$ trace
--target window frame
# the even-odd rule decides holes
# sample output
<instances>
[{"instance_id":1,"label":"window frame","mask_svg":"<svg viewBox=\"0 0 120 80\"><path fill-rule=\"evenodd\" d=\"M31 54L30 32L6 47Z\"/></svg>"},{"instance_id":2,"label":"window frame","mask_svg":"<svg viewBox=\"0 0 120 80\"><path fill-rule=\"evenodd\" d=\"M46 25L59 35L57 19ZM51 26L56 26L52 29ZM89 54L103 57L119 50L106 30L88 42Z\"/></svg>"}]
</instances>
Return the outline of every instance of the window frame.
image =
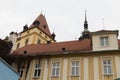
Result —
<instances>
[{"instance_id":1,"label":"window frame","mask_svg":"<svg viewBox=\"0 0 120 80\"><path fill-rule=\"evenodd\" d=\"M20 76L21 77L22 77L24 72L25 66L26 65L19 65L18 72Z\"/></svg>"},{"instance_id":2,"label":"window frame","mask_svg":"<svg viewBox=\"0 0 120 80\"><path fill-rule=\"evenodd\" d=\"M80 75L80 62L79 61L73 61L71 62L71 76L79 76ZM73 63L75 64L73 65ZM77 65L78 64L78 65ZM74 69L74 70L73 70ZM74 72L73 72L74 71Z\"/></svg>"},{"instance_id":3,"label":"window frame","mask_svg":"<svg viewBox=\"0 0 120 80\"><path fill-rule=\"evenodd\" d=\"M25 46L28 45L29 39L28 37L26 40L25 38Z\"/></svg>"},{"instance_id":4,"label":"window frame","mask_svg":"<svg viewBox=\"0 0 120 80\"><path fill-rule=\"evenodd\" d=\"M37 44L41 44L41 40L39 39L37 39Z\"/></svg>"},{"instance_id":5,"label":"window frame","mask_svg":"<svg viewBox=\"0 0 120 80\"><path fill-rule=\"evenodd\" d=\"M102 61L103 67L103 74L106 75L113 75L112 64L112 60L110 59L105 59ZM105 63L105 64L104 65L104 63ZM105 71L105 69L106 69L106 70Z\"/></svg>"},{"instance_id":6,"label":"window frame","mask_svg":"<svg viewBox=\"0 0 120 80\"><path fill-rule=\"evenodd\" d=\"M52 65L51 72L51 76L60 76L60 62L53 62ZM53 73L53 71L54 71L54 72Z\"/></svg>"},{"instance_id":7,"label":"window frame","mask_svg":"<svg viewBox=\"0 0 120 80\"><path fill-rule=\"evenodd\" d=\"M109 36L101 36L100 39L100 45L103 46L109 46Z\"/></svg>"},{"instance_id":8,"label":"window frame","mask_svg":"<svg viewBox=\"0 0 120 80\"><path fill-rule=\"evenodd\" d=\"M17 43L17 45L16 49L18 49L20 47L20 43Z\"/></svg>"},{"instance_id":9,"label":"window frame","mask_svg":"<svg viewBox=\"0 0 120 80\"><path fill-rule=\"evenodd\" d=\"M41 72L42 68L41 63L36 63L34 66L34 70L33 77L35 77L36 78L41 76Z\"/></svg>"}]
</instances>

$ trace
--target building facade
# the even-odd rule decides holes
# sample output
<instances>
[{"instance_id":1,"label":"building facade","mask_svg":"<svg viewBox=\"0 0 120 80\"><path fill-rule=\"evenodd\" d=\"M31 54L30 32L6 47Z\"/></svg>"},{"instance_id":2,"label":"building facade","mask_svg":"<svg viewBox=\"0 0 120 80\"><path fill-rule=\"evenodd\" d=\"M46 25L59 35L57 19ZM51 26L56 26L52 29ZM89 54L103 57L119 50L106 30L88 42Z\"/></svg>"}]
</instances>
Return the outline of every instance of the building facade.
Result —
<instances>
[{"instance_id":1,"label":"building facade","mask_svg":"<svg viewBox=\"0 0 120 80\"><path fill-rule=\"evenodd\" d=\"M48 25L47 24L45 28L46 21L45 18L41 13L29 28L25 24L24 28L13 47L11 54L10 53L11 65L19 72L20 76L20 80L113 80L119 78L120 78L120 41L118 38L118 30L102 30L94 32L90 32L88 29L88 26L86 14L85 15L84 30L82 34L82 36L80 36L79 40L69 41L59 42L55 42L55 33L51 34L49 31Z\"/></svg>"}]
</instances>

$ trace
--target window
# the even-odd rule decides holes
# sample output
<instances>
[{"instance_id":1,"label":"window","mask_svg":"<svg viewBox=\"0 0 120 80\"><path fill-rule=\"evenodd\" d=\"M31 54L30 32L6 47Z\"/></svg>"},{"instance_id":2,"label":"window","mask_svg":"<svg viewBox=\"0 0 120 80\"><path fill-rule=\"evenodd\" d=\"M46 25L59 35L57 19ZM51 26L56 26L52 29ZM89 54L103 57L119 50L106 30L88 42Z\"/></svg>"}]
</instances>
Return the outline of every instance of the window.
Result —
<instances>
[{"instance_id":1,"label":"window","mask_svg":"<svg viewBox=\"0 0 120 80\"><path fill-rule=\"evenodd\" d=\"M18 72L20 75L20 77L22 77L24 69L25 68L24 65L20 65L19 67L18 65Z\"/></svg>"},{"instance_id":2,"label":"window","mask_svg":"<svg viewBox=\"0 0 120 80\"><path fill-rule=\"evenodd\" d=\"M39 63L35 64L34 73L34 77L39 77L41 73L41 65L42 64Z\"/></svg>"},{"instance_id":3,"label":"window","mask_svg":"<svg viewBox=\"0 0 120 80\"><path fill-rule=\"evenodd\" d=\"M40 22L38 21L34 21L33 24L34 26L38 27L40 24Z\"/></svg>"},{"instance_id":4,"label":"window","mask_svg":"<svg viewBox=\"0 0 120 80\"><path fill-rule=\"evenodd\" d=\"M30 39L26 39L25 41L25 45L27 45L29 40Z\"/></svg>"},{"instance_id":5,"label":"window","mask_svg":"<svg viewBox=\"0 0 120 80\"><path fill-rule=\"evenodd\" d=\"M40 39L38 39L37 42L37 44L40 44Z\"/></svg>"},{"instance_id":6,"label":"window","mask_svg":"<svg viewBox=\"0 0 120 80\"><path fill-rule=\"evenodd\" d=\"M108 75L112 74L112 65L111 60L105 60L104 59L103 64L104 75Z\"/></svg>"},{"instance_id":7,"label":"window","mask_svg":"<svg viewBox=\"0 0 120 80\"><path fill-rule=\"evenodd\" d=\"M59 76L59 73L60 69L59 71L60 67L60 63L58 62L54 62L52 65L52 76Z\"/></svg>"},{"instance_id":8,"label":"window","mask_svg":"<svg viewBox=\"0 0 120 80\"><path fill-rule=\"evenodd\" d=\"M19 42L17 45L17 50L19 48L20 44Z\"/></svg>"},{"instance_id":9,"label":"window","mask_svg":"<svg viewBox=\"0 0 120 80\"><path fill-rule=\"evenodd\" d=\"M78 76L79 74L79 62L77 61L75 61L71 63L71 75L74 76Z\"/></svg>"},{"instance_id":10,"label":"window","mask_svg":"<svg viewBox=\"0 0 120 80\"><path fill-rule=\"evenodd\" d=\"M100 40L101 46L108 46L109 44L109 38L107 37L100 37Z\"/></svg>"},{"instance_id":11,"label":"window","mask_svg":"<svg viewBox=\"0 0 120 80\"><path fill-rule=\"evenodd\" d=\"M46 25L43 25L44 29L46 28Z\"/></svg>"}]
</instances>

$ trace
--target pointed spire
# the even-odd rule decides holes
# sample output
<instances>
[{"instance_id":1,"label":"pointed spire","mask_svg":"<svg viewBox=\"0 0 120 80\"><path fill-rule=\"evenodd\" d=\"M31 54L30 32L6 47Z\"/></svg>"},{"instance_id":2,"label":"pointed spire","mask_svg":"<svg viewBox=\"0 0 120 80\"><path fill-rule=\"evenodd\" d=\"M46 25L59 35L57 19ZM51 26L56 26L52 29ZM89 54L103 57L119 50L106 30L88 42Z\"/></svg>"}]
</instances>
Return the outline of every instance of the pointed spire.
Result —
<instances>
[{"instance_id":1,"label":"pointed spire","mask_svg":"<svg viewBox=\"0 0 120 80\"><path fill-rule=\"evenodd\" d=\"M82 36L80 36L79 40L84 40L82 39L88 38L89 40L90 36L90 33L88 29L88 25L87 18L86 9L85 11L85 16L84 27L84 31L82 32Z\"/></svg>"},{"instance_id":2,"label":"pointed spire","mask_svg":"<svg viewBox=\"0 0 120 80\"><path fill-rule=\"evenodd\" d=\"M86 11L87 12L85 9L85 17L84 26L84 30L87 30L88 28L87 17Z\"/></svg>"}]
</instances>

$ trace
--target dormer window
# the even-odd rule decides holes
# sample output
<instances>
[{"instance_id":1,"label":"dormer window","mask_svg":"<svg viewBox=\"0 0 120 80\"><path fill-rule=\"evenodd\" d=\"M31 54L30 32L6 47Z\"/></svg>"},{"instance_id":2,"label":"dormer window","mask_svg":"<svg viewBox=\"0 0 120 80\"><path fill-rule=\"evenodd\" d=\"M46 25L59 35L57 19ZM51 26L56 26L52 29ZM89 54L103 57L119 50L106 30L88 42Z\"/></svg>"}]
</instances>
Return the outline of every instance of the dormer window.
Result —
<instances>
[{"instance_id":1,"label":"dormer window","mask_svg":"<svg viewBox=\"0 0 120 80\"><path fill-rule=\"evenodd\" d=\"M34 26L38 27L40 23L39 21L34 21L33 24Z\"/></svg>"},{"instance_id":2,"label":"dormer window","mask_svg":"<svg viewBox=\"0 0 120 80\"><path fill-rule=\"evenodd\" d=\"M108 46L109 44L109 37L107 36L103 37L100 37L100 42L101 46Z\"/></svg>"}]
</instances>

